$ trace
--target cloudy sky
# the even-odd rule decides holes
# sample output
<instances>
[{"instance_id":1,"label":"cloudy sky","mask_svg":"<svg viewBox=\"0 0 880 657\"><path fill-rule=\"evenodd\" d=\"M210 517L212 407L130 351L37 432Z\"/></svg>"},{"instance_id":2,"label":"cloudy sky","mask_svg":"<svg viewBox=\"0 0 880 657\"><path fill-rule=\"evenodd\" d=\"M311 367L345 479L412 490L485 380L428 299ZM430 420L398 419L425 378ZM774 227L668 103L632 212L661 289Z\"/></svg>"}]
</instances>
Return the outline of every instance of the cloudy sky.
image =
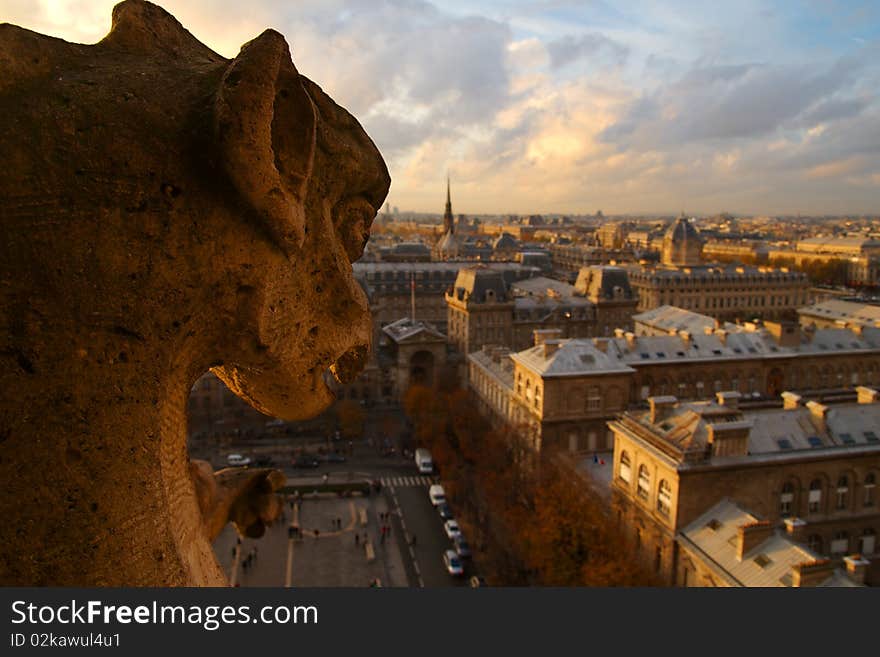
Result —
<instances>
[{"instance_id":1,"label":"cloudy sky","mask_svg":"<svg viewBox=\"0 0 880 657\"><path fill-rule=\"evenodd\" d=\"M706 213L880 213L880 3L826 0L706 2L702 0L649 1L411 0L165 0L160 3L202 41L227 58L268 26L285 34L296 65L360 120L386 157L393 180L389 201L402 210L442 212L447 170L452 178L454 210L465 213L677 212ZM98 40L109 30L112 0L2 0L0 20L87 44Z\"/></svg>"}]
</instances>

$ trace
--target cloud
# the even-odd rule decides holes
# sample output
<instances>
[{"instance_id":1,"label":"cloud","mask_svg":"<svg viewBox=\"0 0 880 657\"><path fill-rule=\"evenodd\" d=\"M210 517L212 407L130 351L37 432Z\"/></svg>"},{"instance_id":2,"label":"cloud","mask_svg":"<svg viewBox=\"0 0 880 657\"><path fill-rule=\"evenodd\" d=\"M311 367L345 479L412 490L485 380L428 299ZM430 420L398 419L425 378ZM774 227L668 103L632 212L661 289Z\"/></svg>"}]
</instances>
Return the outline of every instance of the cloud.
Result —
<instances>
[{"instance_id":1,"label":"cloud","mask_svg":"<svg viewBox=\"0 0 880 657\"><path fill-rule=\"evenodd\" d=\"M548 43L547 48L553 68L558 69L578 60L588 58L605 60L613 65L620 66L625 64L630 50L621 44L601 34L590 33L577 36L568 35Z\"/></svg>"},{"instance_id":2,"label":"cloud","mask_svg":"<svg viewBox=\"0 0 880 657\"><path fill-rule=\"evenodd\" d=\"M845 211L848 207L875 211L880 204L880 191L873 184L880 172L880 52L874 15L859 14L829 25L813 6L775 7L768 18L763 2L749 0L717 6L691 0L662 3L638 2L624 9L604 2L444 3L419 0L160 0L195 36L226 57L235 57L241 45L271 26L287 37L296 66L357 117L385 155L392 175L391 203L405 209L442 211L445 172L452 172L455 211L474 212L679 211ZM114 0L6 0L3 19L73 41L95 43L107 33Z\"/></svg>"}]
</instances>

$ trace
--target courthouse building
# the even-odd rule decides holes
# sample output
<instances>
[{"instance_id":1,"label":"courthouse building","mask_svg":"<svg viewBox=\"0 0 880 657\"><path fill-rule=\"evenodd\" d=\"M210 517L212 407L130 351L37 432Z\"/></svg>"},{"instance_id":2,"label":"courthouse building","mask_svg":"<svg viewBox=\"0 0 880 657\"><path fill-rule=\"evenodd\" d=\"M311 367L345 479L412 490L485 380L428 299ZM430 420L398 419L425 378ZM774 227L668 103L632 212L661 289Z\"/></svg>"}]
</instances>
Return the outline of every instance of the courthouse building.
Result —
<instances>
[{"instance_id":1,"label":"courthouse building","mask_svg":"<svg viewBox=\"0 0 880 657\"><path fill-rule=\"evenodd\" d=\"M690 221L683 214L669 227L663 241L661 264L655 267L628 266L630 283L638 299L638 311L642 312L666 305L698 312L723 321L750 320L754 318L769 319L783 319L793 315L795 309L808 303L809 282L806 274L761 266L702 264L703 239Z\"/></svg>"}]
</instances>

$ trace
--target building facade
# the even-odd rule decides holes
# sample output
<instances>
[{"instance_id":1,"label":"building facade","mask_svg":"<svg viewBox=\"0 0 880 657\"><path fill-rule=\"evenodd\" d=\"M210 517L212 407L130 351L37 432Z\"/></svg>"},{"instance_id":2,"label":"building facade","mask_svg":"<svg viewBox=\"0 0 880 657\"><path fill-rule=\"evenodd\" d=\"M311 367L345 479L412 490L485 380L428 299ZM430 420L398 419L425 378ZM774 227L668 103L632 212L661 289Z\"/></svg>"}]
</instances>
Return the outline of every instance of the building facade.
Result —
<instances>
[{"instance_id":1,"label":"building facade","mask_svg":"<svg viewBox=\"0 0 880 657\"><path fill-rule=\"evenodd\" d=\"M669 585L692 585L697 563L691 554L695 541L683 541L709 509L726 498L755 514L767 529L774 529L840 566L846 556L858 554L871 562L867 578L876 582L876 536L880 526L876 485L880 472L880 405L876 389L859 387L858 402L826 406L787 392L783 409L742 410L739 392L720 392L716 401L681 402L673 396L651 397L649 409L624 413L608 424L614 434L612 504L616 518L635 546L635 556L653 569ZM706 523L720 529L725 519L708 519ZM768 564L747 564L756 574ZM759 532L762 541L770 536L768 532ZM702 585L713 584L703 577ZM751 555L747 548L740 557Z\"/></svg>"},{"instance_id":2,"label":"building facade","mask_svg":"<svg viewBox=\"0 0 880 657\"><path fill-rule=\"evenodd\" d=\"M616 326L630 327L636 301L625 272L622 268L604 266L583 268L574 285L543 277L536 277L526 280L507 280L498 272L482 265L461 270L452 288L446 295L449 339L463 355L474 352L489 344L501 344L517 352L531 345L535 330L558 329L563 337L580 338L611 334Z\"/></svg>"}]
</instances>

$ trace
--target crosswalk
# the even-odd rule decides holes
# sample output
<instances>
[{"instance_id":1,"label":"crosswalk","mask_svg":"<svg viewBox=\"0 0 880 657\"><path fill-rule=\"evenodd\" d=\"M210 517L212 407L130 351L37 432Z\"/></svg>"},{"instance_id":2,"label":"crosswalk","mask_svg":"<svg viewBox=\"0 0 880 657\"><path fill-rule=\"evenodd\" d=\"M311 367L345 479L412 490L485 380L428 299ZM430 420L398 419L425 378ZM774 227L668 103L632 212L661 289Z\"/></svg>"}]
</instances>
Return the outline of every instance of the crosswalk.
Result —
<instances>
[{"instance_id":1,"label":"crosswalk","mask_svg":"<svg viewBox=\"0 0 880 657\"><path fill-rule=\"evenodd\" d=\"M436 483L436 478L431 476L398 476L394 477L384 477L379 480L383 486L408 487L429 486Z\"/></svg>"}]
</instances>

